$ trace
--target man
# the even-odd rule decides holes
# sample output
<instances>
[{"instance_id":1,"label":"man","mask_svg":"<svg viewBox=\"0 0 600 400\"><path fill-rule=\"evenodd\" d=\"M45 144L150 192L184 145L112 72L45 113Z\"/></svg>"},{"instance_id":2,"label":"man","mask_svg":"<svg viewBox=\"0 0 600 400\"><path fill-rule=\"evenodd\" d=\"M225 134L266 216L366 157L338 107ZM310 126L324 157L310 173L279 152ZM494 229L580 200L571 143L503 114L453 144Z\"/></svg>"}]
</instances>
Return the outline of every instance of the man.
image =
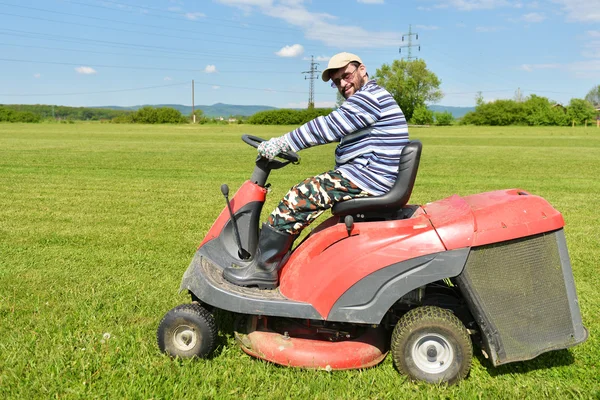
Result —
<instances>
[{"instance_id":1,"label":"man","mask_svg":"<svg viewBox=\"0 0 600 400\"><path fill-rule=\"evenodd\" d=\"M403 113L389 92L370 80L365 66L357 55L344 52L332 57L322 75L323 82L331 81L346 100L340 107L324 117L318 117L293 131L260 144L257 152L265 158L272 159L279 153L291 150L295 152L313 146L339 141L335 154L336 165L335 169L305 180L291 189L263 225L259 238L257 251L251 263L245 267L230 266L224 270L224 279L241 286L257 286L268 289L277 287L280 264L300 232L321 214L338 202L360 197L385 194L391 188L396 178L402 149L409 142L407 124Z\"/></svg>"}]
</instances>

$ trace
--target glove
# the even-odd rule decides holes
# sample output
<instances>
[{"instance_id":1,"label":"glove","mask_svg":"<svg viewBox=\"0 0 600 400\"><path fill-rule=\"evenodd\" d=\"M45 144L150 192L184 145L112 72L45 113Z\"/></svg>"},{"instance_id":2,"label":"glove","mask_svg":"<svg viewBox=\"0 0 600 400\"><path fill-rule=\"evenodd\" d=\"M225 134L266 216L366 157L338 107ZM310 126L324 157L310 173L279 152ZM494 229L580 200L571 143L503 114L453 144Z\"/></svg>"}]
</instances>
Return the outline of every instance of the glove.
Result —
<instances>
[{"instance_id":1,"label":"glove","mask_svg":"<svg viewBox=\"0 0 600 400\"><path fill-rule=\"evenodd\" d=\"M257 148L259 155L271 161L276 156L281 153L286 152L292 150L288 143L283 136L280 136L260 143Z\"/></svg>"}]
</instances>

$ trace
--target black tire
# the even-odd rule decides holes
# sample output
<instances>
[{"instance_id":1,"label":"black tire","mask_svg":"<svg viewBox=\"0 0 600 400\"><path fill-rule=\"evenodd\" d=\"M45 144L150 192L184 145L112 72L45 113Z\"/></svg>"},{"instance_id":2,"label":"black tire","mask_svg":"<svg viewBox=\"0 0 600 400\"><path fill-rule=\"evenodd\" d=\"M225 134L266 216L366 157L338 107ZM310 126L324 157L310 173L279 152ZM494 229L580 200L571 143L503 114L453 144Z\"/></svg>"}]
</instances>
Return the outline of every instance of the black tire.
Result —
<instances>
[{"instance_id":1,"label":"black tire","mask_svg":"<svg viewBox=\"0 0 600 400\"><path fill-rule=\"evenodd\" d=\"M433 306L425 306L413 309L404 315L396 325L392 334L391 345L391 351L396 368L411 379L433 383L442 383L453 384L465 378L470 371L473 352L472 344L468 333L462 322L449 310Z\"/></svg>"},{"instance_id":2,"label":"black tire","mask_svg":"<svg viewBox=\"0 0 600 400\"><path fill-rule=\"evenodd\" d=\"M176 357L188 358L197 357L203 358L207 356L215 349L217 341L217 328L213 315L199 304L183 304L172 309L165 315L159 325L157 332L157 340L160 350L171 356Z\"/></svg>"}]
</instances>

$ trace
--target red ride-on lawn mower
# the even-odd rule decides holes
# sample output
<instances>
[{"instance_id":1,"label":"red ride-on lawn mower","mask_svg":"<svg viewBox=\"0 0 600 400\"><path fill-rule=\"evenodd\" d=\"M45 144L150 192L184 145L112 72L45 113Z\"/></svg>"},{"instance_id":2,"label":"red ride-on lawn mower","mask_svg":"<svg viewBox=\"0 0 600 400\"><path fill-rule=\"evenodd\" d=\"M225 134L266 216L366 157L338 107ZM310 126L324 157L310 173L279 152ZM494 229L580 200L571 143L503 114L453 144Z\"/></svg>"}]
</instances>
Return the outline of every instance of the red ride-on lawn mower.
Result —
<instances>
[{"instance_id":1,"label":"red ride-on lawn mower","mask_svg":"<svg viewBox=\"0 0 600 400\"><path fill-rule=\"evenodd\" d=\"M180 289L189 291L193 303L181 305L168 312L159 325L157 336L159 349L175 357L205 357L216 347L217 329L212 310L223 309L238 315L234 336L245 353L280 365L331 370L371 367L382 361L390 350L397 370L414 380L453 383L467 376L472 362L472 338L494 366L533 358L544 352L571 347L586 340L588 331L583 327L564 233L564 217L542 198L517 189L502 190L462 197L456 195L421 206L407 205L417 173L422 143L413 141L403 148L397 180L390 192L381 196L355 199L336 204L329 219L317 226L282 262L279 288L272 290L236 286L223 279L224 267L248 264L257 247L259 219L267 191L270 172L300 160L294 152L279 154L283 161L258 158L252 175L229 201L227 184L220 187L227 204L202 242L183 278ZM264 139L243 135L244 142L255 147Z\"/></svg>"}]
</instances>

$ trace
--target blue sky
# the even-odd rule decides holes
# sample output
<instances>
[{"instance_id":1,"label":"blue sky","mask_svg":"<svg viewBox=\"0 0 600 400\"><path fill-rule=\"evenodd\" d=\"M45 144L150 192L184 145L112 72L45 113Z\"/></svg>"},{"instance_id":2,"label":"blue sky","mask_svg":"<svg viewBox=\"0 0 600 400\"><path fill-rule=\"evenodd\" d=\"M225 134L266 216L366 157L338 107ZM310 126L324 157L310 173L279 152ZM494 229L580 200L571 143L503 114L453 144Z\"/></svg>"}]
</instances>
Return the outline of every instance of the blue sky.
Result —
<instances>
[{"instance_id":1,"label":"blue sky","mask_svg":"<svg viewBox=\"0 0 600 400\"><path fill-rule=\"evenodd\" d=\"M0 0L0 104L55 104L77 106L160 104L191 104L191 80L195 80L195 105L220 103L288 107L307 107L309 81L302 72L310 70L310 59L313 55L320 71L326 67L328 58L341 50L359 54L371 75L383 65L408 54L408 48L398 49L408 42L409 25L419 38L413 37L412 57L420 57L441 80L444 97L438 104L449 106L473 106L478 91L486 101L514 97L517 90L526 96L533 93L566 104L572 98L583 98L593 86L600 84L600 0L353 0L339 1L297 0L31 0ZM330 106L337 100L335 90L318 78L315 83L315 105Z\"/></svg>"}]
</instances>

